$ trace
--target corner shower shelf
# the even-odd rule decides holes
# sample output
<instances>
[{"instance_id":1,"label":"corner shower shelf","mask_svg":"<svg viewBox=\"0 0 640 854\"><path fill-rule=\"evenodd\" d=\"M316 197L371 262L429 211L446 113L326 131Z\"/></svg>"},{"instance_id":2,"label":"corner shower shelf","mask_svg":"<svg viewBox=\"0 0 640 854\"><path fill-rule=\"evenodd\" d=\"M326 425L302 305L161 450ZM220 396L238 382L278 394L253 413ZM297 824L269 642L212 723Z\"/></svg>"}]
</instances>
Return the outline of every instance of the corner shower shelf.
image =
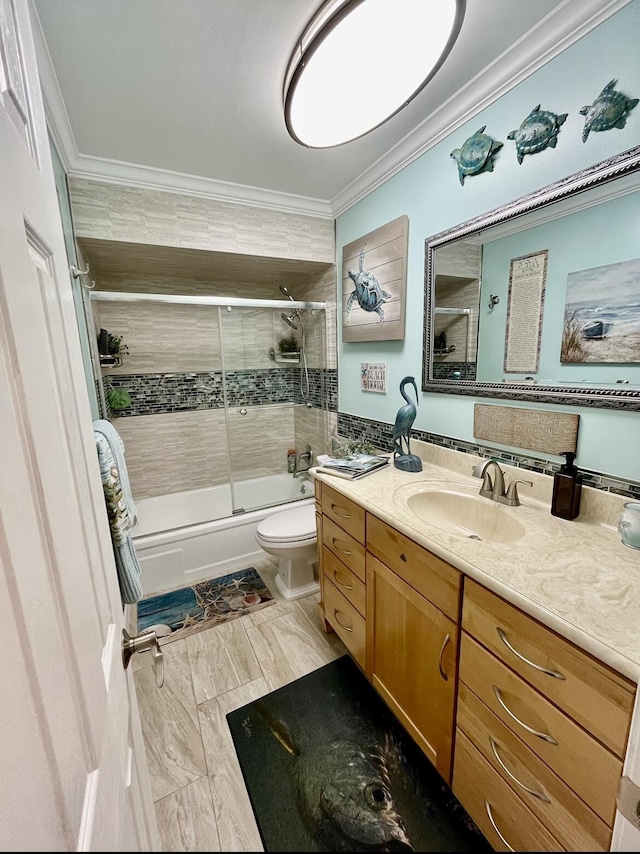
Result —
<instances>
[{"instance_id":1,"label":"corner shower shelf","mask_svg":"<svg viewBox=\"0 0 640 854\"><path fill-rule=\"evenodd\" d=\"M116 367L122 366L122 359L118 356L99 354L100 366L101 368Z\"/></svg>"},{"instance_id":2,"label":"corner shower shelf","mask_svg":"<svg viewBox=\"0 0 640 854\"><path fill-rule=\"evenodd\" d=\"M300 352L281 353L275 353L275 361L279 363L298 364L300 360Z\"/></svg>"}]
</instances>

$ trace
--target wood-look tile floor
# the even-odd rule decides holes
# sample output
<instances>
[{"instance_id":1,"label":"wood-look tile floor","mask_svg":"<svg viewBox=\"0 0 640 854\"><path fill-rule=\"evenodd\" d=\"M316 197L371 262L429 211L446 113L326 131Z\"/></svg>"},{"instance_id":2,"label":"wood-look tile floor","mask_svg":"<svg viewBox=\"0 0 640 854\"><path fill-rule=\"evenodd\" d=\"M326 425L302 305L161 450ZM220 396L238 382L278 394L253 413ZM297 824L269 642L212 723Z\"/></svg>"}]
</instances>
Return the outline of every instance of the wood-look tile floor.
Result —
<instances>
[{"instance_id":1,"label":"wood-look tile floor","mask_svg":"<svg viewBox=\"0 0 640 854\"><path fill-rule=\"evenodd\" d=\"M157 689L150 655L135 655L132 663L155 807L164 851L262 851L263 848L225 716L230 712L313 671L344 654L346 649L336 634L326 634L318 610L319 594L292 601L283 600L274 584L278 562L266 554L264 559L253 563L277 601L274 605L163 646L165 680L162 689Z\"/></svg>"}]
</instances>

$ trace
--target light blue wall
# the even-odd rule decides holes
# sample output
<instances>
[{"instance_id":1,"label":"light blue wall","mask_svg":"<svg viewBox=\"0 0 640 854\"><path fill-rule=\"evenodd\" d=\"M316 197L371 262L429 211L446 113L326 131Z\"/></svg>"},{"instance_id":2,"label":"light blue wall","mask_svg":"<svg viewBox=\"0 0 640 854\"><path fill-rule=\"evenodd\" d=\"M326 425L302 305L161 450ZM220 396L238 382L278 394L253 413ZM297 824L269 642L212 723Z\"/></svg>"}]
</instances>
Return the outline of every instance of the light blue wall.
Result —
<instances>
[{"instance_id":1,"label":"light blue wall","mask_svg":"<svg viewBox=\"0 0 640 854\"><path fill-rule=\"evenodd\" d=\"M640 233L639 194L635 193L617 198L571 215L486 244L483 249L482 268L482 286L477 376L478 381L493 382L503 379L504 350L494 342L505 340L510 266L511 259L548 249L548 257L538 378L554 381L576 381L581 379L604 385L623 379L640 386L640 364L614 365L579 364L579 366L559 363L567 286L567 277L569 273L640 258ZM490 313L488 309L489 293L500 296L500 302ZM509 374L508 379L514 382L524 375ZM602 305L607 305L608 295L602 292ZM611 294L611 302L615 302L615 295Z\"/></svg>"},{"instance_id":2,"label":"light blue wall","mask_svg":"<svg viewBox=\"0 0 640 854\"><path fill-rule=\"evenodd\" d=\"M616 77L619 88L630 97L640 97L640 0L634 0L627 6L397 174L336 219L337 266L341 270L341 247L402 214L409 216L409 236L405 340L400 342L342 343L339 329L339 409L344 412L392 424L401 401L398 390L399 381L407 374L415 376L420 386L423 326L424 244L428 237L632 147L640 143L640 104L630 115L625 128L590 134L586 144L580 139L585 122L579 108L592 102L608 81ZM577 463L583 468L640 481L640 414L578 407L570 408L534 404L538 408L581 413ZM473 407L479 398L421 393L414 428L473 442ZM550 111L569 114L559 134L557 148L526 156L518 165L514 143L506 138L538 104ZM449 153L484 124L489 135L505 143L495 157L495 171L469 177L461 187L456 166ZM388 363L388 395L360 392L360 362L379 361Z\"/></svg>"}]
</instances>

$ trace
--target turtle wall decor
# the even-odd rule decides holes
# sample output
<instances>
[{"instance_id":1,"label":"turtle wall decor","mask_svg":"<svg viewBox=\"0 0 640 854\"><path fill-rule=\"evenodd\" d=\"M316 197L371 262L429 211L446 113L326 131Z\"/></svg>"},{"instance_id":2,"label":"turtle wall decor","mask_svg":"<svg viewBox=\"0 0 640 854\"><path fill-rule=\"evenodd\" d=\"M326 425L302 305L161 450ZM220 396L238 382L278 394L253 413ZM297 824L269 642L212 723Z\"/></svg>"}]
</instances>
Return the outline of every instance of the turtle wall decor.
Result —
<instances>
[{"instance_id":1,"label":"turtle wall decor","mask_svg":"<svg viewBox=\"0 0 640 854\"><path fill-rule=\"evenodd\" d=\"M628 114L639 102L638 98L631 99L615 89L617 79L611 79L592 103L579 109L579 113L586 117L581 141L586 142L591 131L597 132L604 131L614 128L624 129Z\"/></svg>"},{"instance_id":2,"label":"turtle wall decor","mask_svg":"<svg viewBox=\"0 0 640 854\"><path fill-rule=\"evenodd\" d=\"M460 184L464 186L464 180L467 175L476 175L485 171L494 171L493 155L503 147L503 143L495 140L485 133L486 125L478 130L464 142L461 148L457 148L450 152L450 157L457 161Z\"/></svg>"},{"instance_id":3,"label":"turtle wall decor","mask_svg":"<svg viewBox=\"0 0 640 854\"><path fill-rule=\"evenodd\" d=\"M367 341L404 340L408 241L408 216L402 215L356 238L342 247L342 261L341 274L342 290L341 297L342 339L344 343Z\"/></svg>"},{"instance_id":4,"label":"turtle wall decor","mask_svg":"<svg viewBox=\"0 0 640 854\"><path fill-rule=\"evenodd\" d=\"M539 103L522 122L519 127L508 134L507 138L515 141L518 164L522 164L525 155L537 153L549 147L556 148L557 138L561 128L569 113L559 114L540 109Z\"/></svg>"},{"instance_id":5,"label":"turtle wall decor","mask_svg":"<svg viewBox=\"0 0 640 854\"><path fill-rule=\"evenodd\" d=\"M348 270L348 275L355 285L355 289L348 299L346 307L346 316L349 321L353 303L357 300L360 308L367 312L376 312L379 316L380 322L384 322L384 311L382 307L385 302L390 299L392 295L383 289L378 279L374 273L364 269L364 262L366 247L363 246L359 256L359 270L355 271L351 269Z\"/></svg>"}]
</instances>

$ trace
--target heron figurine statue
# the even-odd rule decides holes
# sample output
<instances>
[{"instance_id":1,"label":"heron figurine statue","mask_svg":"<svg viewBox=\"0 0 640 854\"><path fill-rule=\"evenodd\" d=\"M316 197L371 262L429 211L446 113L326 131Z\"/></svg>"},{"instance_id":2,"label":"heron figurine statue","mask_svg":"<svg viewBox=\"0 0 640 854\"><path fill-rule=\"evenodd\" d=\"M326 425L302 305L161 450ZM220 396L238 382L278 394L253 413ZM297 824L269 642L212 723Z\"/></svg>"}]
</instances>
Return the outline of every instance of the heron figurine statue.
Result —
<instances>
[{"instance_id":1,"label":"heron figurine statue","mask_svg":"<svg viewBox=\"0 0 640 854\"><path fill-rule=\"evenodd\" d=\"M406 403L398 411L396 417L392 435L394 454L394 466L401 470L409 472L422 472L422 462L418 456L410 453L410 431L416 416L416 408L418 400L418 392L414 376L406 376L400 383L400 392ZM416 396L416 404L414 404L405 391L405 386L412 383Z\"/></svg>"}]
</instances>

